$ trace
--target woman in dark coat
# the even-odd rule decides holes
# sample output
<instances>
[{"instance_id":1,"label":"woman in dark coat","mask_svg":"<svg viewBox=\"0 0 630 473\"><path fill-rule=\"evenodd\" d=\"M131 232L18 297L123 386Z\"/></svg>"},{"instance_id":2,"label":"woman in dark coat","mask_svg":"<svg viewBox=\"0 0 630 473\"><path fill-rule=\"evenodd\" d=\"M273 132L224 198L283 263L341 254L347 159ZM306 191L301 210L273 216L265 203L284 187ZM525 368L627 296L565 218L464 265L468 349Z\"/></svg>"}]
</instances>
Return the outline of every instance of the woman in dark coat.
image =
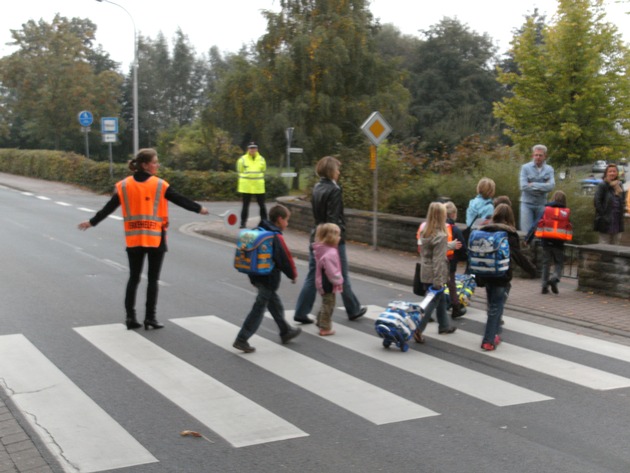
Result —
<instances>
[{"instance_id":1,"label":"woman in dark coat","mask_svg":"<svg viewBox=\"0 0 630 473\"><path fill-rule=\"evenodd\" d=\"M595 215L594 230L599 232L599 244L620 245L621 234L624 230L624 219L626 198L622 183L619 179L619 172L616 164L609 164L605 169L603 182L598 184L594 197Z\"/></svg>"}]
</instances>

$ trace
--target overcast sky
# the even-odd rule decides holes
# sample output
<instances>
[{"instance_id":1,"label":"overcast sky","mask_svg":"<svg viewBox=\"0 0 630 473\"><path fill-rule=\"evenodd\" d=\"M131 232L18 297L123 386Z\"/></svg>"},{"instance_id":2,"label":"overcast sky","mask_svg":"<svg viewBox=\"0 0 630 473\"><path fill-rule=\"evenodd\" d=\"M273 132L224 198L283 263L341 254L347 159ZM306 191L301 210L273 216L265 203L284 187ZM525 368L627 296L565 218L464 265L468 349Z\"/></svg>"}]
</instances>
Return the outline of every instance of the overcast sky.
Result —
<instances>
[{"instance_id":1,"label":"overcast sky","mask_svg":"<svg viewBox=\"0 0 630 473\"><path fill-rule=\"evenodd\" d=\"M234 0L202 2L195 0L113 0L127 11L104 0L17 0L6 6L0 17L0 57L10 54L13 49L5 44L11 41L10 29L18 29L30 19L51 22L56 13L69 17L90 18L98 26L96 41L114 60L127 66L133 58L133 22L139 34L155 39L161 30L172 49L172 37L179 26L200 55L216 45L222 52L237 52L241 46L255 41L266 32L266 24L260 12L265 9L279 11L279 0ZM404 33L419 36L419 31L427 29L446 16L455 17L478 33L488 33L503 53L508 47L514 29L521 26L525 15L537 8L551 19L557 8L557 0L448 0L415 2L411 0L371 0L370 10L381 23L392 23ZM626 41L630 43L630 16L623 12L630 11L630 2L619 3L614 0L606 0L608 20L619 27Z\"/></svg>"}]
</instances>

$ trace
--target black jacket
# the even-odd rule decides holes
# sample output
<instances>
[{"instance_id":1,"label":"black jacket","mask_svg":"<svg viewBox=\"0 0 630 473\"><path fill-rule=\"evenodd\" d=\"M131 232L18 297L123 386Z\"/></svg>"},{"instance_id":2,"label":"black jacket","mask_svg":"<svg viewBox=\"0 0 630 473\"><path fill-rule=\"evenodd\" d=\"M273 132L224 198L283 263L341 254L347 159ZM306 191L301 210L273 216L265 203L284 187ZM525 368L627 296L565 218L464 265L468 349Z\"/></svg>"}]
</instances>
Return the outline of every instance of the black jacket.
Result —
<instances>
[{"instance_id":1,"label":"black jacket","mask_svg":"<svg viewBox=\"0 0 630 473\"><path fill-rule=\"evenodd\" d=\"M296 279L298 275L294 261L290 252L285 242L280 229L272 223L266 220L262 220L259 226L266 230L276 232L273 242L273 259L275 266L270 275L249 275L251 284L261 284L274 291L278 290L281 280L281 272L291 279Z\"/></svg>"},{"instance_id":2,"label":"black jacket","mask_svg":"<svg viewBox=\"0 0 630 473\"><path fill-rule=\"evenodd\" d=\"M594 197L595 215L594 226L594 230L601 233L608 233L611 226L613 199L619 199L619 218L618 223L620 232L624 232L624 219L626 196L625 190L620 196L616 196L613 188L605 181L598 184Z\"/></svg>"},{"instance_id":3,"label":"black jacket","mask_svg":"<svg viewBox=\"0 0 630 473\"><path fill-rule=\"evenodd\" d=\"M521 252L520 245L520 240L518 234L514 228L504 224L492 223L481 227L481 230L490 232L505 231L507 232L510 251L510 266L508 271L504 277L485 278L482 276L476 276L477 285L483 288L486 284L498 286L509 286L512 279L512 272L513 264L517 264L534 278L536 274L536 268L525 255Z\"/></svg>"},{"instance_id":4,"label":"black jacket","mask_svg":"<svg viewBox=\"0 0 630 473\"><path fill-rule=\"evenodd\" d=\"M459 240L462 244L462 248L454 250L453 257L449 261L449 268L450 272L456 272L458 263L460 261L467 261L467 243L466 239L463 235L462 231L452 219L447 218L447 224L450 224L452 227L452 234L453 240Z\"/></svg>"},{"instance_id":5,"label":"black jacket","mask_svg":"<svg viewBox=\"0 0 630 473\"><path fill-rule=\"evenodd\" d=\"M341 233L341 241L345 243L345 223L343 201L342 190L337 183L327 178L321 178L319 182L314 187L312 195L312 205L315 227L322 223L335 223L340 227ZM314 230L311 236L311 241L314 236Z\"/></svg>"}]
</instances>

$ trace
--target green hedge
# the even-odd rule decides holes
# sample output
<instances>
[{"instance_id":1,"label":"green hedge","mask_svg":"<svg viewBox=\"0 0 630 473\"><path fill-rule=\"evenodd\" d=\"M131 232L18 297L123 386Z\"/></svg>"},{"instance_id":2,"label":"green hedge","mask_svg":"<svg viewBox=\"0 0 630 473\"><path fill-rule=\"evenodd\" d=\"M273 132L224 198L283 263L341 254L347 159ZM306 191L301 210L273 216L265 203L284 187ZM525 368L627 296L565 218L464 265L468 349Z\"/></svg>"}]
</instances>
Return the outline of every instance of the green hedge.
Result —
<instances>
[{"instance_id":1,"label":"green hedge","mask_svg":"<svg viewBox=\"0 0 630 473\"><path fill-rule=\"evenodd\" d=\"M58 151L36 150L0 149L0 172L77 185L101 193L111 193L115 183L130 174L127 164L113 164L113 176L110 176L110 167L108 162L96 162L77 154ZM237 191L237 174L232 172L188 171L177 171L161 166L159 174L178 192L194 200L209 201L223 201L240 200L240 195ZM282 177L265 176L267 196L270 200L288 193L288 188Z\"/></svg>"}]
</instances>

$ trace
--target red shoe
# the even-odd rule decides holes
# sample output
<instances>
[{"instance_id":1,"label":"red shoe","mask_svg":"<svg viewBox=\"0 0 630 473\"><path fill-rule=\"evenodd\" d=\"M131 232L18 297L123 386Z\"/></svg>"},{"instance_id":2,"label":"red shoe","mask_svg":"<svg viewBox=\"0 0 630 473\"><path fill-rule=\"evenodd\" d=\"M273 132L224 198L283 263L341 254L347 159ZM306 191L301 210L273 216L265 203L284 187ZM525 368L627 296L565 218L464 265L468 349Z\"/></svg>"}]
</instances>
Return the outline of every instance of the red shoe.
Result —
<instances>
[{"instance_id":1,"label":"red shoe","mask_svg":"<svg viewBox=\"0 0 630 473\"><path fill-rule=\"evenodd\" d=\"M493 351L496 349L495 345L494 345L490 343L486 342L481 345L481 348L486 351Z\"/></svg>"},{"instance_id":2,"label":"red shoe","mask_svg":"<svg viewBox=\"0 0 630 473\"><path fill-rule=\"evenodd\" d=\"M495 347L499 345L502 341L499 335L496 335L494 341L494 343Z\"/></svg>"},{"instance_id":3,"label":"red shoe","mask_svg":"<svg viewBox=\"0 0 630 473\"><path fill-rule=\"evenodd\" d=\"M326 330L322 329L320 329L319 334L321 336L331 336L335 334L335 331L331 329Z\"/></svg>"}]
</instances>

